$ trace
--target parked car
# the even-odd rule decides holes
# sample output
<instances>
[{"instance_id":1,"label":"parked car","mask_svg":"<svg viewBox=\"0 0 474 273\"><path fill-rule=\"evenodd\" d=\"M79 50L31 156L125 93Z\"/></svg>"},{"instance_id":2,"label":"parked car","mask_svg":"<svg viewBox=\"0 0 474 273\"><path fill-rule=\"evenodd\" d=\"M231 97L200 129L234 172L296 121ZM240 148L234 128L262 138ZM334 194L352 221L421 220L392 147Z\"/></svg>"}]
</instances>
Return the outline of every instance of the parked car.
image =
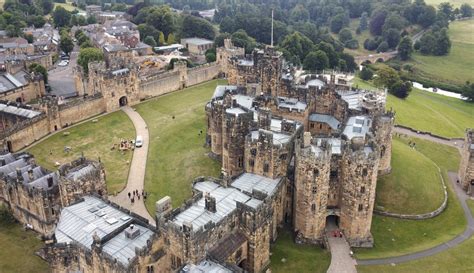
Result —
<instances>
[{"instance_id":1,"label":"parked car","mask_svg":"<svg viewBox=\"0 0 474 273\"><path fill-rule=\"evenodd\" d=\"M62 57L61 55L61 60L68 60L71 58L67 55L63 55Z\"/></svg>"},{"instance_id":2,"label":"parked car","mask_svg":"<svg viewBox=\"0 0 474 273\"><path fill-rule=\"evenodd\" d=\"M58 65L60 67L64 67L68 65L69 63L69 61L65 60L63 60L59 62Z\"/></svg>"},{"instance_id":3,"label":"parked car","mask_svg":"<svg viewBox=\"0 0 474 273\"><path fill-rule=\"evenodd\" d=\"M135 147L140 148L138 147L142 147L143 143L143 139L142 136L138 135L136 138L135 145Z\"/></svg>"}]
</instances>

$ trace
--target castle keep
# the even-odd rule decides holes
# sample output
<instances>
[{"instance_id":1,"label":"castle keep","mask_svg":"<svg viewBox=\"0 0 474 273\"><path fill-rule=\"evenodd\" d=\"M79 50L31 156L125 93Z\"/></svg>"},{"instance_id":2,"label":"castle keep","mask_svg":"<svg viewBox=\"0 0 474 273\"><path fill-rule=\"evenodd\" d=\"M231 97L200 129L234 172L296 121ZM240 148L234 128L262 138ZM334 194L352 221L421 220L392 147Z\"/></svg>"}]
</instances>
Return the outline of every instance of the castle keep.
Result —
<instances>
[{"instance_id":1,"label":"castle keep","mask_svg":"<svg viewBox=\"0 0 474 273\"><path fill-rule=\"evenodd\" d=\"M394 114L385 110L386 93L353 89L348 83L348 74L308 74L287 64L280 53L271 47L257 50L246 56L243 49L236 48L227 40L224 48L217 49L217 63L192 70L177 62L173 70L161 74L143 75L132 65L117 67L98 62L89 66L89 78L86 84L90 100L105 102L100 104L104 111L112 111L122 105L136 102L149 97L197 83L214 76L216 71L227 77L229 85L217 86L205 109L208 128L205 142L210 148L210 156L222 162L221 178L199 177L192 182L193 196L178 208L172 208L170 196L156 202L155 224L99 196L105 194L104 174L99 164L83 160L62 166L56 174L40 169L42 190L34 196L42 197L40 224L31 224L51 239L41 253L50 263L53 272L264 272L270 264L270 243L278 239L278 227L291 226L298 243L326 245L328 225L337 225L352 247L372 247L373 239L370 231L378 176L390 172L391 138ZM20 187L38 191L29 178L29 168L16 174L16 164L34 165L29 155L9 155L5 156L6 173L10 178L0 185L5 199L12 206L19 206L12 196ZM78 105L58 106L53 102L44 101L45 111L37 115L47 117L46 129L53 130L56 124L65 122L71 116L64 111ZM24 215L31 207L20 209ZM15 217L21 218L21 212L16 212ZM21 222L31 223L29 217Z\"/></svg>"}]
</instances>

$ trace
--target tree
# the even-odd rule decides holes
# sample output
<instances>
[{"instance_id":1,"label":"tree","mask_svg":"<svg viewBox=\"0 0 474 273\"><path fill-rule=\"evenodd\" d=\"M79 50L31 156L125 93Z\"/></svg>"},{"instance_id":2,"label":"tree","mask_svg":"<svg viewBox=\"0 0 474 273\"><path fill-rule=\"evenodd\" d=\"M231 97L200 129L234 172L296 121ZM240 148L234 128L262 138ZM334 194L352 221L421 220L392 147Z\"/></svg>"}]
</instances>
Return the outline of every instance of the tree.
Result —
<instances>
[{"instance_id":1,"label":"tree","mask_svg":"<svg viewBox=\"0 0 474 273\"><path fill-rule=\"evenodd\" d=\"M462 94L461 92L462 97L466 98L468 102L474 102L474 83L470 83L468 80L464 86L463 85Z\"/></svg>"},{"instance_id":2,"label":"tree","mask_svg":"<svg viewBox=\"0 0 474 273\"><path fill-rule=\"evenodd\" d=\"M447 18L451 20L454 19L453 16L453 5L448 2L442 2L444 3L440 3L438 7L439 12L444 14Z\"/></svg>"},{"instance_id":3,"label":"tree","mask_svg":"<svg viewBox=\"0 0 474 273\"><path fill-rule=\"evenodd\" d=\"M220 23L219 28L220 26L220 31L223 32L234 33L232 32L236 31L235 21L231 18L227 16L225 17L224 17Z\"/></svg>"},{"instance_id":4,"label":"tree","mask_svg":"<svg viewBox=\"0 0 474 273\"><path fill-rule=\"evenodd\" d=\"M367 81L372 79L373 75L373 73L371 69L367 67L364 66L360 72L359 71L359 76L362 80Z\"/></svg>"},{"instance_id":5,"label":"tree","mask_svg":"<svg viewBox=\"0 0 474 273\"><path fill-rule=\"evenodd\" d=\"M86 40L82 43L80 45L81 50L83 48L89 48L94 47L94 46L91 41L92 40L88 39Z\"/></svg>"},{"instance_id":6,"label":"tree","mask_svg":"<svg viewBox=\"0 0 474 273\"><path fill-rule=\"evenodd\" d=\"M339 13L341 14L338 14L333 17L332 18L330 22L330 28L333 33L338 33L342 28L348 24L347 19L344 13Z\"/></svg>"},{"instance_id":7,"label":"tree","mask_svg":"<svg viewBox=\"0 0 474 273\"><path fill-rule=\"evenodd\" d=\"M384 40L387 42L389 48L395 48L398 44L400 41L400 31L394 28L390 28L392 29L385 30L383 33Z\"/></svg>"},{"instance_id":8,"label":"tree","mask_svg":"<svg viewBox=\"0 0 474 273\"><path fill-rule=\"evenodd\" d=\"M472 6L466 3L461 5L460 10L461 17L472 17L473 11Z\"/></svg>"},{"instance_id":9,"label":"tree","mask_svg":"<svg viewBox=\"0 0 474 273\"><path fill-rule=\"evenodd\" d=\"M344 43L352 39L353 39L352 33L350 29L348 28L344 28L339 32L338 37L339 35L339 40L343 43Z\"/></svg>"},{"instance_id":10,"label":"tree","mask_svg":"<svg viewBox=\"0 0 474 273\"><path fill-rule=\"evenodd\" d=\"M208 63L215 62L216 60L216 54L213 52L208 52L205 54L206 60Z\"/></svg>"},{"instance_id":11,"label":"tree","mask_svg":"<svg viewBox=\"0 0 474 273\"><path fill-rule=\"evenodd\" d=\"M86 22L87 20L87 24L96 24L97 22L97 20L95 16L88 16Z\"/></svg>"},{"instance_id":12,"label":"tree","mask_svg":"<svg viewBox=\"0 0 474 273\"><path fill-rule=\"evenodd\" d=\"M303 64L303 68L306 70L313 71L319 71L323 70L329 66L329 61L327 56L326 53L320 50L318 50L309 53L304 60Z\"/></svg>"},{"instance_id":13,"label":"tree","mask_svg":"<svg viewBox=\"0 0 474 273\"><path fill-rule=\"evenodd\" d=\"M396 13L392 13L386 17L383 27L383 32L384 32L390 29L395 29L399 31L399 32L404 28L407 23L405 19L398 14Z\"/></svg>"},{"instance_id":14,"label":"tree","mask_svg":"<svg viewBox=\"0 0 474 273\"><path fill-rule=\"evenodd\" d=\"M384 66L378 70L377 71L377 75L374 80L374 84L378 87L383 87L388 88L390 87L397 82L401 80L397 72L392 68L388 66Z\"/></svg>"},{"instance_id":15,"label":"tree","mask_svg":"<svg viewBox=\"0 0 474 273\"><path fill-rule=\"evenodd\" d=\"M435 37L431 31L424 34L419 41L419 49L421 53L427 55L427 54L431 54L434 50L435 43L436 41Z\"/></svg>"},{"instance_id":16,"label":"tree","mask_svg":"<svg viewBox=\"0 0 474 273\"><path fill-rule=\"evenodd\" d=\"M367 12L363 12L361 18L360 17L359 29L362 31L367 30L368 26L368 16Z\"/></svg>"},{"instance_id":17,"label":"tree","mask_svg":"<svg viewBox=\"0 0 474 273\"><path fill-rule=\"evenodd\" d=\"M377 48L377 52L387 52L389 48L388 43L386 41L382 41L384 42L381 42Z\"/></svg>"},{"instance_id":18,"label":"tree","mask_svg":"<svg viewBox=\"0 0 474 273\"><path fill-rule=\"evenodd\" d=\"M157 45L156 41L155 40L152 36L148 36L144 38L143 42L148 45L152 47L156 47Z\"/></svg>"},{"instance_id":19,"label":"tree","mask_svg":"<svg viewBox=\"0 0 474 273\"><path fill-rule=\"evenodd\" d=\"M29 44L33 43L34 39L33 35L30 33L26 33L28 34L24 34L24 38L29 42L27 43L31 43Z\"/></svg>"},{"instance_id":20,"label":"tree","mask_svg":"<svg viewBox=\"0 0 474 273\"><path fill-rule=\"evenodd\" d=\"M398 46L398 54L401 60L406 60L410 59L411 55L413 51L412 41L409 36L404 36L406 37L403 37Z\"/></svg>"},{"instance_id":21,"label":"tree","mask_svg":"<svg viewBox=\"0 0 474 273\"><path fill-rule=\"evenodd\" d=\"M436 42L434 46L433 53L435 55L440 56L448 54L450 50L451 46L451 42L448 35L447 30L448 29L444 28L437 33L436 38Z\"/></svg>"},{"instance_id":22,"label":"tree","mask_svg":"<svg viewBox=\"0 0 474 273\"><path fill-rule=\"evenodd\" d=\"M427 28L433 24L436 20L436 11L434 7L430 6L426 6L423 8L423 12L417 17L416 23L420 24L422 27Z\"/></svg>"},{"instance_id":23,"label":"tree","mask_svg":"<svg viewBox=\"0 0 474 273\"><path fill-rule=\"evenodd\" d=\"M72 39L67 35L63 35L60 40L60 45L59 45L61 49L65 54L69 55L69 53L73 50L74 46Z\"/></svg>"},{"instance_id":24,"label":"tree","mask_svg":"<svg viewBox=\"0 0 474 273\"><path fill-rule=\"evenodd\" d=\"M54 11L53 14L53 18L54 24L58 27L63 27L68 26L71 18L71 13L64 8L60 6L57 6Z\"/></svg>"},{"instance_id":25,"label":"tree","mask_svg":"<svg viewBox=\"0 0 474 273\"><path fill-rule=\"evenodd\" d=\"M249 36L248 35L245 31L241 29L235 32L231 35L231 40L234 45L238 47L241 47L245 48L245 52L247 53L251 53L256 46L256 44L255 39Z\"/></svg>"},{"instance_id":26,"label":"tree","mask_svg":"<svg viewBox=\"0 0 474 273\"><path fill-rule=\"evenodd\" d=\"M308 38L299 32L294 32L293 34L287 35L284 39L281 44L281 48L285 50L288 60L294 62L292 63L298 64L302 63L308 53L312 50L314 45L312 41Z\"/></svg>"},{"instance_id":27,"label":"tree","mask_svg":"<svg viewBox=\"0 0 474 273\"><path fill-rule=\"evenodd\" d=\"M167 44L170 45L175 43L175 37L173 33L170 33L167 38Z\"/></svg>"},{"instance_id":28,"label":"tree","mask_svg":"<svg viewBox=\"0 0 474 273\"><path fill-rule=\"evenodd\" d=\"M320 50L326 53L327 56L329 61L329 67L334 68L337 66L338 66L339 61L339 57L336 51L333 46L329 43L325 42L321 42L317 44L314 49L316 50Z\"/></svg>"},{"instance_id":29,"label":"tree","mask_svg":"<svg viewBox=\"0 0 474 273\"><path fill-rule=\"evenodd\" d=\"M84 72L87 76L88 70L88 64L91 62L98 61L102 61L103 59L103 51L97 48L83 48L85 49L80 49L80 52L78 57L77 62L83 69Z\"/></svg>"},{"instance_id":30,"label":"tree","mask_svg":"<svg viewBox=\"0 0 474 273\"><path fill-rule=\"evenodd\" d=\"M354 39L353 39L346 41L344 44L345 47L351 49L358 49L359 47L359 45L358 40Z\"/></svg>"},{"instance_id":31,"label":"tree","mask_svg":"<svg viewBox=\"0 0 474 273\"><path fill-rule=\"evenodd\" d=\"M381 10L372 15L369 25L370 33L373 35L377 36L382 34L383 28L387 14L387 12L383 10Z\"/></svg>"},{"instance_id":32,"label":"tree","mask_svg":"<svg viewBox=\"0 0 474 273\"><path fill-rule=\"evenodd\" d=\"M159 31L152 26L147 24L141 24L137 26L141 39L145 39L144 38L149 36L153 37L159 37ZM155 39L156 42L156 38Z\"/></svg>"},{"instance_id":33,"label":"tree","mask_svg":"<svg viewBox=\"0 0 474 273\"><path fill-rule=\"evenodd\" d=\"M406 98L409 94L412 88L412 86L411 82L407 81L404 82L400 80L398 80L390 86L388 88L388 92L394 95L399 98Z\"/></svg>"},{"instance_id":34,"label":"tree","mask_svg":"<svg viewBox=\"0 0 474 273\"><path fill-rule=\"evenodd\" d=\"M297 4L291 11L290 13L290 17L291 21L296 22L301 21L305 21L309 20L309 13L307 9L301 4Z\"/></svg>"},{"instance_id":35,"label":"tree","mask_svg":"<svg viewBox=\"0 0 474 273\"><path fill-rule=\"evenodd\" d=\"M213 40L215 37L215 32L214 28L210 22L205 19L197 17L190 15L184 17L182 25L182 37L198 37Z\"/></svg>"},{"instance_id":36,"label":"tree","mask_svg":"<svg viewBox=\"0 0 474 273\"><path fill-rule=\"evenodd\" d=\"M339 62L344 61L344 67L340 66L339 67L341 71L346 71L351 72L357 69L358 67L356 63L355 62L354 56L350 55L352 54L342 52L342 53L339 54L339 58L340 58Z\"/></svg>"},{"instance_id":37,"label":"tree","mask_svg":"<svg viewBox=\"0 0 474 273\"><path fill-rule=\"evenodd\" d=\"M165 45L165 38L164 33L160 31L159 34L159 40L158 42L160 46Z\"/></svg>"},{"instance_id":38,"label":"tree","mask_svg":"<svg viewBox=\"0 0 474 273\"><path fill-rule=\"evenodd\" d=\"M44 83L48 83L48 72L46 68L41 65L37 63L32 63L28 68L30 72L33 72L41 74L43 77Z\"/></svg>"}]
</instances>

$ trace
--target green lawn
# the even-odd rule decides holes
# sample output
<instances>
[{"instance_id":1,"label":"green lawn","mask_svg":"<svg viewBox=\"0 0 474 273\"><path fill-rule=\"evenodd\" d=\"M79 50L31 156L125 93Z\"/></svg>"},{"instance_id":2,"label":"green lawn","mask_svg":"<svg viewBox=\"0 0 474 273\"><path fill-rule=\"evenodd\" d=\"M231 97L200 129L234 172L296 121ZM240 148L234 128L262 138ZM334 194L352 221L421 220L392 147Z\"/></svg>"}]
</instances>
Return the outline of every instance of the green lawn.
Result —
<instances>
[{"instance_id":1,"label":"green lawn","mask_svg":"<svg viewBox=\"0 0 474 273\"><path fill-rule=\"evenodd\" d=\"M191 181L198 176L218 176L220 172L220 163L211 159L207 155L209 150L204 147L206 127L206 120L204 108L206 103L210 100L215 88L218 83L222 84L225 82L215 80L157 98L136 106L137 110L147 123L150 131L150 142L145 181L145 190L150 193L150 197L146 200L146 205L149 211L153 213L155 202L165 196L170 196L174 207L181 206L184 200L188 199L192 194ZM201 129L203 134L199 135Z\"/></svg>"},{"instance_id":2,"label":"green lawn","mask_svg":"<svg viewBox=\"0 0 474 273\"><path fill-rule=\"evenodd\" d=\"M65 3L54 3L54 9L58 6L60 6L64 8L68 11L74 11L72 10L76 9L80 12L84 12L83 10L79 9L79 8L72 5L72 2L67 2Z\"/></svg>"},{"instance_id":3,"label":"green lawn","mask_svg":"<svg viewBox=\"0 0 474 273\"><path fill-rule=\"evenodd\" d=\"M78 158L83 153L85 157L95 160L101 159L105 166L107 183L109 194L120 191L125 185L128 177L129 163L132 157L132 151L121 152L116 149L111 151L112 144L119 144L121 139L135 139L135 130L133 124L123 111L119 111L103 116L97 118L98 122L88 121L82 124L69 128L63 132L70 132L67 136L60 132L29 148L26 150L35 156L38 164L43 166L52 170L56 169L55 162L66 163ZM72 151L68 153L63 152L65 146L71 147Z\"/></svg>"},{"instance_id":4,"label":"green lawn","mask_svg":"<svg viewBox=\"0 0 474 273\"><path fill-rule=\"evenodd\" d=\"M455 7L460 7L462 4L467 3L471 5L472 6L474 6L474 0L448 0L450 1L444 0L425 0L425 3L430 5L434 5L437 8L439 4L444 2L448 2L454 6Z\"/></svg>"},{"instance_id":5,"label":"green lawn","mask_svg":"<svg viewBox=\"0 0 474 273\"><path fill-rule=\"evenodd\" d=\"M26 232L19 224L10 221L2 218L0 221L0 272L39 272L49 272L49 267L47 262L35 255L35 251L41 248L43 244L41 240L37 238L35 233L31 231Z\"/></svg>"},{"instance_id":6,"label":"green lawn","mask_svg":"<svg viewBox=\"0 0 474 273\"><path fill-rule=\"evenodd\" d=\"M412 220L405 220L374 215L371 229L375 242L374 248L370 249L356 249L357 258L365 259L370 258L377 258L397 256L427 249L453 238L464 230L466 223L463 213L459 203L452 190L450 181L448 184L448 205L445 211L435 218L420 221ZM425 140L413 138L403 138L399 141L406 143L410 140L415 141L418 151L435 162L440 168L446 182L448 181L447 170L457 170L459 163L459 154L456 149L448 146L436 144Z\"/></svg>"},{"instance_id":7,"label":"green lawn","mask_svg":"<svg viewBox=\"0 0 474 273\"><path fill-rule=\"evenodd\" d=\"M397 98L389 94L387 101L387 109L391 108L396 111L395 122L397 124L408 126L423 131L429 131L435 134L447 137L464 137L465 129L474 127L474 104L457 99L444 96L423 91L414 88L407 99L402 99ZM354 86L359 86L360 88L371 89L375 88L369 83L356 78L354 80Z\"/></svg>"},{"instance_id":8,"label":"green lawn","mask_svg":"<svg viewBox=\"0 0 474 273\"><path fill-rule=\"evenodd\" d=\"M329 266L331 257L329 252L323 249L318 246L302 245L295 244L289 231L285 229L286 230L280 230L277 241L271 246L271 271L275 273L297 272L306 273L321 273L326 272Z\"/></svg>"},{"instance_id":9,"label":"green lawn","mask_svg":"<svg viewBox=\"0 0 474 273\"><path fill-rule=\"evenodd\" d=\"M397 138L393 138L392 147L392 173L379 179L377 186L376 204L385 210L390 212L412 214L431 212L439 207L443 201L444 197L441 181L437 167L431 160L415 149L410 148L404 141Z\"/></svg>"},{"instance_id":10,"label":"green lawn","mask_svg":"<svg viewBox=\"0 0 474 273\"><path fill-rule=\"evenodd\" d=\"M414 66L415 73L419 74L419 76L436 81L441 81L453 84L462 85L468 80L472 82L474 81L474 75L473 71L474 63L474 19L450 22L449 30L449 34L452 44L450 53L446 56L425 56L417 53L413 55L413 60L409 62Z\"/></svg>"},{"instance_id":11,"label":"green lawn","mask_svg":"<svg viewBox=\"0 0 474 273\"><path fill-rule=\"evenodd\" d=\"M421 272L455 272L459 273L464 272L474 272L474 265L471 261L474 254L474 237L471 237L460 245L446 251L437 254L433 256L409 262L398 264L394 266L390 265L364 266L358 266L357 269L359 273L388 273L417 272L421 269ZM474 201L468 199L468 204L472 212L474 212Z\"/></svg>"}]
</instances>

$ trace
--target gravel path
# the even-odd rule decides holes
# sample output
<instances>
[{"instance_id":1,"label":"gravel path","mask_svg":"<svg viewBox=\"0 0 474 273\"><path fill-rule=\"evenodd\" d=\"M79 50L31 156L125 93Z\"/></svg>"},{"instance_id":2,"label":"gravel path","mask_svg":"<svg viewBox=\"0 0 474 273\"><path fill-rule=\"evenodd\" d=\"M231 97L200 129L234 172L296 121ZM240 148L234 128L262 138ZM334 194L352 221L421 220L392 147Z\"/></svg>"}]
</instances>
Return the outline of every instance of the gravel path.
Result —
<instances>
[{"instance_id":1,"label":"gravel path","mask_svg":"<svg viewBox=\"0 0 474 273\"><path fill-rule=\"evenodd\" d=\"M133 156L130 168L127 185L124 190L120 192L117 196L110 196L109 199L114 202L149 220L149 223L154 226L156 221L153 218L148 212L145 206L142 195L139 199L135 196L133 205L127 193L131 193L137 189L140 196L144 188L144 184L147 156L149 144L149 134L147 126L143 119L135 110L127 106L121 108L133 122L137 136L139 135L143 137L143 146L134 150Z\"/></svg>"}]
</instances>

